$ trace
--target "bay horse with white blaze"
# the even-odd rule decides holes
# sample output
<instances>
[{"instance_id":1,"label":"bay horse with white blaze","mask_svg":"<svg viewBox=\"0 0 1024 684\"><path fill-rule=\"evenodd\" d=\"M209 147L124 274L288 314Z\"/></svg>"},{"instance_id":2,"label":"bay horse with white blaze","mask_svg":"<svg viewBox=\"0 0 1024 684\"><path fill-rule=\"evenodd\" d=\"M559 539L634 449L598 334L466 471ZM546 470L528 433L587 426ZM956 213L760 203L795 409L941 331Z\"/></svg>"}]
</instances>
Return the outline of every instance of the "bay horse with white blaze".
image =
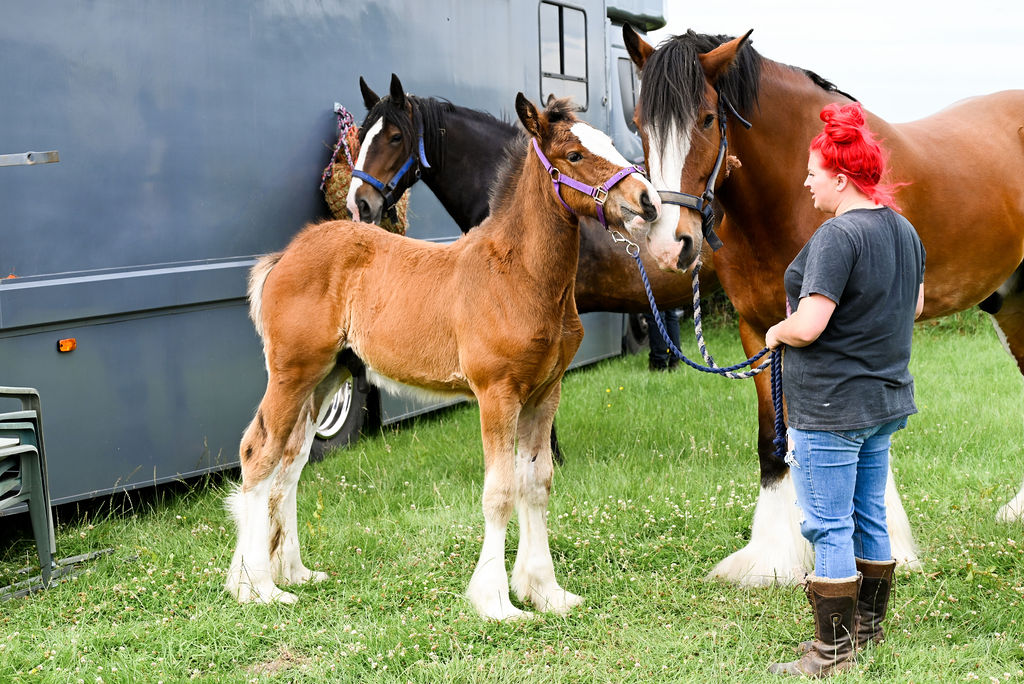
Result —
<instances>
[{"instance_id":1,"label":"bay horse with white blaze","mask_svg":"<svg viewBox=\"0 0 1024 684\"><path fill-rule=\"evenodd\" d=\"M800 181L805 177L809 141L822 129L818 115L825 104L853 99L814 73L765 59L750 46L746 36L733 39L687 32L653 48L626 25L625 44L644 81L634 117L641 131L653 185L659 189L699 195L705 190L720 151L737 157L743 165L712 188L725 214L718 231L725 246L712 257L720 281L739 314L741 339L748 354L763 348L766 329L785 316L784 270L824 219L815 209ZM922 120L894 125L868 113L868 124L891 153L891 179L908 183L896 196L904 214L916 228L927 251L923 320L945 315L979 304L989 313L1019 368L1024 372L1024 282L1021 265L1024 258L1024 91L1009 91L964 100ZM767 378L757 379L761 484L750 543L717 566L712 574L751 585L794 578L793 566L808 559L808 548L799 535L794 491L785 465L772 456L773 411ZM651 226L652 252L664 269L688 268L701 237L699 214L666 205L661 219ZM890 476L887 503L895 558L915 558L909 527ZM1019 518L1024 510L1024 491L997 513L1001 520Z\"/></svg>"},{"instance_id":2,"label":"bay horse with white blaze","mask_svg":"<svg viewBox=\"0 0 1024 684\"><path fill-rule=\"evenodd\" d=\"M298 598L277 586L324 580L326 575L306 569L300 558L295 505L296 487L323 403L348 376L342 356L356 353L376 376L437 394L475 396L479 403L485 470L483 501L485 528L483 547L466 594L474 607L485 618L504 619L524 615L511 603L504 559L506 528L513 510L518 508L521 531L511 584L518 598L541 610L565 612L583 600L557 584L547 538L546 510L553 473L548 435L560 395L561 379L584 334L572 295L579 240L578 216L598 217L617 228L638 229L657 217L660 203L648 181L621 157L604 134L577 119L565 99L551 102L540 112L520 92L515 107L528 136L514 142L492 193L490 217L469 235L447 246L415 240L349 221L333 221L305 227L283 252L266 256L254 267L250 279L251 315L264 343L268 375L267 391L241 441L242 484L228 500L240 530L225 588L241 602L294 602Z\"/></svg>"}]
</instances>

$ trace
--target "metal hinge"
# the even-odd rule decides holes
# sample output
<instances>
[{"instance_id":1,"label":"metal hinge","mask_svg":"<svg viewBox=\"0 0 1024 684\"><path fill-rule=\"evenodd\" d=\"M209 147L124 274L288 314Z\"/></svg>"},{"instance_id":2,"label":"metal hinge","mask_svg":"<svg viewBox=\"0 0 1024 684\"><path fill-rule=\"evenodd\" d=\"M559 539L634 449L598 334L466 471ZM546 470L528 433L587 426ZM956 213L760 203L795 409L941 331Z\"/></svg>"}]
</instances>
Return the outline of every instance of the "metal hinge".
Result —
<instances>
[{"instance_id":1,"label":"metal hinge","mask_svg":"<svg viewBox=\"0 0 1024 684\"><path fill-rule=\"evenodd\" d=\"M0 155L0 167L8 166L29 165L55 163L60 162L58 150L51 150L53 151L37 152L32 151L16 154L10 154Z\"/></svg>"}]
</instances>

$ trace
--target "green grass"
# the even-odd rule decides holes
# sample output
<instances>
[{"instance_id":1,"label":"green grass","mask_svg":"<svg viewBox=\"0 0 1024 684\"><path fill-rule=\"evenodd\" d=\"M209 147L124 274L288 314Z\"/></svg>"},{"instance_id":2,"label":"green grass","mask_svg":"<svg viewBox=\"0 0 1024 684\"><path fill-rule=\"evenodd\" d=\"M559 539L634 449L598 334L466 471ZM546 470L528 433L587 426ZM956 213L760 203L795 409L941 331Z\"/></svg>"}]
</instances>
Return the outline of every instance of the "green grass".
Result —
<instances>
[{"instance_id":1,"label":"green grass","mask_svg":"<svg viewBox=\"0 0 1024 684\"><path fill-rule=\"evenodd\" d=\"M757 491L753 384L684 371L650 374L644 354L599 364L567 375L557 424L567 463L556 471L549 521L556 572L565 587L586 597L584 605L567 617L545 615L513 625L482 622L462 596L480 549L482 460L476 407L464 406L387 430L306 469L298 491L304 560L332 577L323 585L297 588L301 603L294 606L239 606L221 588L236 538L221 505L230 482L213 478L136 506L131 514L89 514L58 528L58 555L67 556L110 546L116 551L89 564L87 572L44 593L0 604L0 682L247 681L547 682L558 681L776 681L765 672L769 661L792 658L792 646L811 633L810 611L797 587L745 590L702 579L719 559L745 544ZM1015 493L1022 476L1022 378L988 326L969 314L917 330L913 363L920 413L893 443L895 472L925 565L924 572L899 576L887 628L890 640L869 652L841 681L1023 681L1024 672L1024 525L997 524L994 512ZM709 343L720 363L742 358L737 336L730 327L708 330ZM9 580L34 547L19 541L0 557L0 580ZM510 569L518 531L510 527L507 562Z\"/></svg>"}]
</instances>

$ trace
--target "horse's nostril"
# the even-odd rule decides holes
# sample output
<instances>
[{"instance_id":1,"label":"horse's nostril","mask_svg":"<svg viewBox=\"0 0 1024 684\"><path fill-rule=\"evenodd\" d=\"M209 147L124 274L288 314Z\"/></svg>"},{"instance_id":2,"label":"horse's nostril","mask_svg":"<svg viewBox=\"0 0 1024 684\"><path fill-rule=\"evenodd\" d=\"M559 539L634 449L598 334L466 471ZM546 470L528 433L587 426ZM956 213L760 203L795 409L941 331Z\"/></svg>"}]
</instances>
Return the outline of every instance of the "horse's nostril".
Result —
<instances>
[{"instance_id":1,"label":"horse's nostril","mask_svg":"<svg viewBox=\"0 0 1024 684\"><path fill-rule=\"evenodd\" d=\"M643 216L645 220L652 221L657 218L657 210L651 200L647 191L646 190L642 192L640 199L640 203L643 210Z\"/></svg>"},{"instance_id":2,"label":"horse's nostril","mask_svg":"<svg viewBox=\"0 0 1024 684\"><path fill-rule=\"evenodd\" d=\"M372 223L372 215L369 204L366 200L361 199L357 201L357 207L359 211L360 218L363 222Z\"/></svg>"},{"instance_id":3,"label":"horse's nostril","mask_svg":"<svg viewBox=\"0 0 1024 684\"><path fill-rule=\"evenodd\" d=\"M679 240L682 246L681 250L681 254L685 255L689 253L691 250L694 242L692 237L688 235L683 235Z\"/></svg>"}]
</instances>

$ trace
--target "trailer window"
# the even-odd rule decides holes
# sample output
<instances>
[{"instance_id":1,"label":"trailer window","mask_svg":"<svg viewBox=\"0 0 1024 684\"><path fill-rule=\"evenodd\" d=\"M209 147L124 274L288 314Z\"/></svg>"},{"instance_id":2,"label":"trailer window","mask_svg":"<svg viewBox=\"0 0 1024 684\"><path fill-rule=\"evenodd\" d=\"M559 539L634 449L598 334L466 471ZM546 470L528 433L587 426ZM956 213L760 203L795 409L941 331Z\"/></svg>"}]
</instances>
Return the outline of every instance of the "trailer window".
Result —
<instances>
[{"instance_id":1,"label":"trailer window","mask_svg":"<svg viewBox=\"0 0 1024 684\"><path fill-rule=\"evenodd\" d=\"M539 19L540 29L541 98L543 104L551 94L561 97L569 96L585 110L588 106L586 14L582 10L548 2L541 2Z\"/></svg>"},{"instance_id":2,"label":"trailer window","mask_svg":"<svg viewBox=\"0 0 1024 684\"><path fill-rule=\"evenodd\" d=\"M638 132L633 119L639 88L639 84L631 60L626 58L617 58L619 87L623 116L628 127L634 133Z\"/></svg>"}]
</instances>

